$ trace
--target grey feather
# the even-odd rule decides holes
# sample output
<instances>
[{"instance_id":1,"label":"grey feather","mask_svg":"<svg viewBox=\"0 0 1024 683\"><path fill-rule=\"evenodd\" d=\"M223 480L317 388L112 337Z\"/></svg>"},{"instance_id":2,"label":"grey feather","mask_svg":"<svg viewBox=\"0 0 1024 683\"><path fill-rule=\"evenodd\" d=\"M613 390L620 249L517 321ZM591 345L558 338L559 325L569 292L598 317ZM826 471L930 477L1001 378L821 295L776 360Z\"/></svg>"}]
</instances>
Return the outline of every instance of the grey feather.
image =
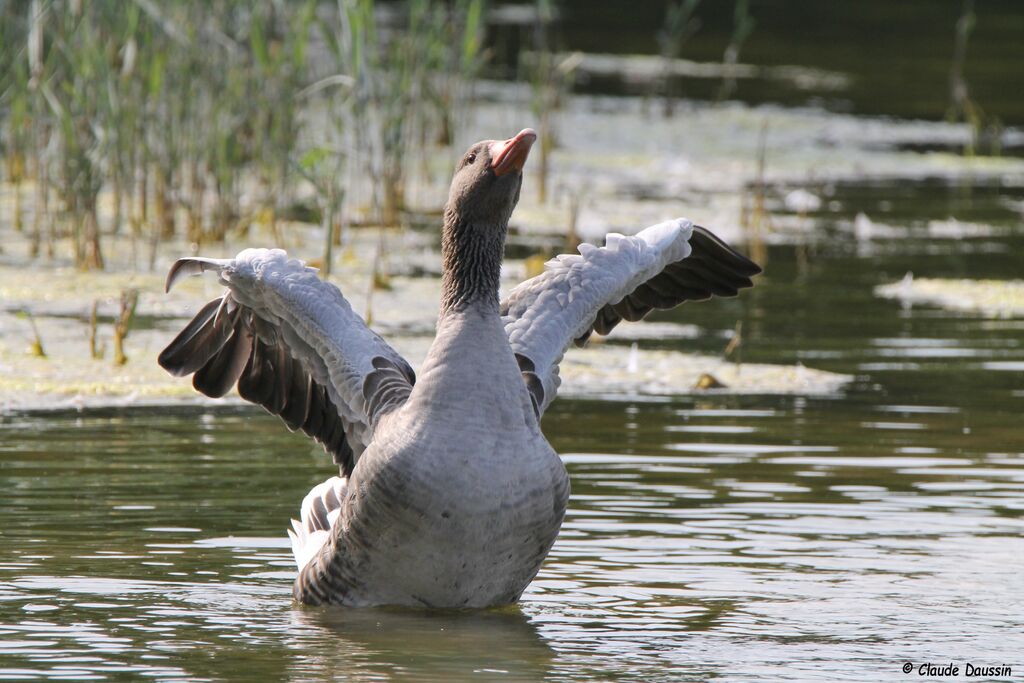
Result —
<instances>
[{"instance_id":1,"label":"grey feather","mask_svg":"<svg viewBox=\"0 0 1024 683\"><path fill-rule=\"evenodd\" d=\"M208 362L222 347L231 333L232 328L228 323L214 319L221 303L221 299L215 299L204 306L189 323L161 353L158 357L158 363L172 375L180 377L195 372Z\"/></svg>"},{"instance_id":2,"label":"grey feather","mask_svg":"<svg viewBox=\"0 0 1024 683\"><path fill-rule=\"evenodd\" d=\"M215 270L229 291L204 306L159 356L159 364L177 377L194 373L193 386L210 397L222 397L235 384L241 397L282 418L289 430L300 429L325 447L344 474L349 474L372 435L373 426L381 416L405 402L416 378L408 364L355 315L336 287L318 279L313 270L275 250L245 250L235 259L182 258L173 265L166 280L168 289L183 277ZM352 382L351 375L362 376L358 383ZM341 332L327 333L332 325Z\"/></svg>"},{"instance_id":3,"label":"grey feather","mask_svg":"<svg viewBox=\"0 0 1024 683\"><path fill-rule=\"evenodd\" d=\"M508 336L521 368L527 360L530 368L521 373L532 397L537 398L541 413L553 399L559 382L557 375L558 364L570 344L584 345L594 331L605 336L622 321L639 321L655 310L668 310L684 302L704 300L713 296L734 297L740 289L752 286L751 277L762 271L758 265L733 249L704 228L683 220L654 225L630 238L610 234L605 248L582 244L579 255L562 255L549 262L547 271L519 286L499 305Z\"/></svg>"},{"instance_id":4,"label":"grey feather","mask_svg":"<svg viewBox=\"0 0 1024 683\"><path fill-rule=\"evenodd\" d=\"M219 352L208 361L193 377L193 386L199 391L210 398L219 398L228 393L238 380L251 354L252 344L252 334L243 327L236 327L230 337Z\"/></svg>"}]
</instances>

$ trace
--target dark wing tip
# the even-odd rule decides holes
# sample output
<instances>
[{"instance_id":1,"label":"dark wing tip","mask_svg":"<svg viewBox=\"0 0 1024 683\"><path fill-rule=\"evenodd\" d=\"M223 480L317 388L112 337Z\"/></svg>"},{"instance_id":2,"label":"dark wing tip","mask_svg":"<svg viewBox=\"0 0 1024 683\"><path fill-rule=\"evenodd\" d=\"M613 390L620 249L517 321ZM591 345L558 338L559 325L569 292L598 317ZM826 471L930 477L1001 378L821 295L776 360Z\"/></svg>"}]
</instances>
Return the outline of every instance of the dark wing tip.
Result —
<instances>
[{"instance_id":1,"label":"dark wing tip","mask_svg":"<svg viewBox=\"0 0 1024 683\"><path fill-rule=\"evenodd\" d=\"M640 285L620 301L604 305L597 313L590 329L605 336L622 320L639 321L653 310L668 310L685 302L705 300L714 297L735 297L741 289L754 286L751 278L761 272L761 267L745 256L737 252L708 230L700 226L694 226L689 242L692 248L690 255L665 267L663 271ZM578 345L589 336L589 331L576 340Z\"/></svg>"},{"instance_id":2,"label":"dark wing tip","mask_svg":"<svg viewBox=\"0 0 1024 683\"><path fill-rule=\"evenodd\" d=\"M157 357L159 365L172 375L180 377L191 374L201 368L223 345L231 331L230 323L225 315L218 319L216 315L223 299L218 298L207 303Z\"/></svg>"},{"instance_id":3,"label":"dark wing tip","mask_svg":"<svg viewBox=\"0 0 1024 683\"><path fill-rule=\"evenodd\" d=\"M727 265L736 272L749 278L757 275L763 272L761 266L744 255L735 250L709 230L699 225L694 225L690 243L694 250L695 255L704 255L711 256Z\"/></svg>"}]
</instances>

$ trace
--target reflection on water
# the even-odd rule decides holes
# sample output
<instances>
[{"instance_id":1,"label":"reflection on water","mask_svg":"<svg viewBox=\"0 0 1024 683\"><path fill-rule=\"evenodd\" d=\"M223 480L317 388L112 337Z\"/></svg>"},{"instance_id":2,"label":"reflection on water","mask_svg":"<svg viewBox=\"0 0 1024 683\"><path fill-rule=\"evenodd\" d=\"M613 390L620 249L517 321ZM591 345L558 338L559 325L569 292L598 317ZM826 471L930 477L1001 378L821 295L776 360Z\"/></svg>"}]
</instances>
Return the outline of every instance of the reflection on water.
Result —
<instances>
[{"instance_id":1,"label":"reflection on water","mask_svg":"<svg viewBox=\"0 0 1024 683\"><path fill-rule=\"evenodd\" d=\"M437 613L402 610L371 609L367 610L294 610L296 637L293 644L309 654L296 658L293 674L326 678L357 666L367 679L373 672L382 676L404 673L417 680L455 680L476 675L482 680L501 677L517 680L541 680L552 667L553 652L539 633L537 625L516 606L500 610Z\"/></svg>"},{"instance_id":2,"label":"reflection on water","mask_svg":"<svg viewBox=\"0 0 1024 683\"><path fill-rule=\"evenodd\" d=\"M1024 601L1024 455L1018 418L1024 411L1024 354L1019 325L873 298L873 287L911 270L1007 277L1018 266L1022 240L1006 230L973 240L978 248L954 256L930 256L914 238L872 240L878 248L858 251L849 232L835 231L808 259L805 246L772 248L767 275L744 301L685 308L662 319L697 324L707 335L658 343L714 352L724 331L743 316L748 361L806 363L858 377L844 395L827 398L714 396L653 401L559 401L545 418L545 428L573 477L573 496L562 534L537 579L516 608L471 613L301 608L291 603L292 562L284 529L306 491L331 469L317 449L256 411L230 409L17 415L0 418L0 678L207 680L708 680L889 680L904 662L953 661L1021 666Z\"/></svg>"}]
</instances>

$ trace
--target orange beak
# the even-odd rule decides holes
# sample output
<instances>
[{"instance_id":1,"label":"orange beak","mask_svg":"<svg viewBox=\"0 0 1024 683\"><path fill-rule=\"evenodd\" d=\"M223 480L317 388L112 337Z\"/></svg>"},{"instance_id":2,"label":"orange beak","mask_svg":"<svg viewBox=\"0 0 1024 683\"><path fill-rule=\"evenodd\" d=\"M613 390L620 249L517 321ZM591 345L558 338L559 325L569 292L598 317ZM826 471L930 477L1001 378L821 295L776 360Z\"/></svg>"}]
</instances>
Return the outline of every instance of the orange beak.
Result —
<instances>
[{"instance_id":1,"label":"orange beak","mask_svg":"<svg viewBox=\"0 0 1024 683\"><path fill-rule=\"evenodd\" d=\"M522 171L531 148L538 136L532 128L526 128L512 138L502 142L495 142L490 145L490 151L492 162L491 167L496 176L502 176L513 170Z\"/></svg>"}]
</instances>

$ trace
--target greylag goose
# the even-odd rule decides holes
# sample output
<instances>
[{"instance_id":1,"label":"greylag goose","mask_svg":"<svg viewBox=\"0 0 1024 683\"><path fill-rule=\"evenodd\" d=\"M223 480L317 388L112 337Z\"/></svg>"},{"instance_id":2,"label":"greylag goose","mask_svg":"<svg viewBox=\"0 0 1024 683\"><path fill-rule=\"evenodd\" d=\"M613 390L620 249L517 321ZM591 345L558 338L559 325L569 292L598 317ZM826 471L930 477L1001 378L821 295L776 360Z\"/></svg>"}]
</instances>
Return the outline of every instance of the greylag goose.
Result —
<instances>
[{"instance_id":1,"label":"greylag goose","mask_svg":"<svg viewBox=\"0 0 1024 683\"><path fill-rule=\"evenodd\" d=\"M194 388L207 396L222 397L236 384L240 397L259 405L322 444L341 471L309 492L289 533L298 569L293 596L305 604L482 607L514 603L533 579L559 532L570 491L565 467L540 430L540 419L558 392L558 365L570 344L582 345L592 333L606 334L622 320L638 321L651 311L716 296L735 296L761 269L707 231L682 218L654 225L633 236L609 234L604 247L581 244L578 254L557 256L542 274L523 282L499 302L499 279L509 219L520 196L522 170L536 135L530 128L505 141L483 141L472 146L458 163L444 213L442 233L443 279L436 335L417 378L409 364L356 314L337 287L318 278L315 271L277 249L246 249L232 259L182 258L168 273L167 290L183 276L214 270L227 291L206 305L160 355L159 364L175 376L193 375Z\"/></svg>"}]
</instances>

